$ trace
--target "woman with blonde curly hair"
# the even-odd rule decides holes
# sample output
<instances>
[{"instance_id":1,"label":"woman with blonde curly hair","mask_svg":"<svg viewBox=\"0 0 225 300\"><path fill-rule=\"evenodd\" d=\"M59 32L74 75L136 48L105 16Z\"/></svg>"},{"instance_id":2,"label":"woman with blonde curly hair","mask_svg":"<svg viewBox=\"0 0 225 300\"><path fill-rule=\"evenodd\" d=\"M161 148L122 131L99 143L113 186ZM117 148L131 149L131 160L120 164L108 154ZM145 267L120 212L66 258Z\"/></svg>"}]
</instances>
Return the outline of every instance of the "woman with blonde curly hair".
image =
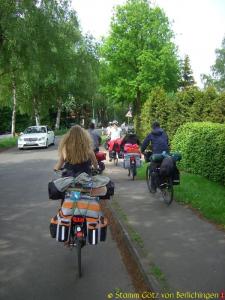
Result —
<instances>
[{"instance_id":1,"label":"woman with blonde curly hair","mask_svg":"<svg viewBox=\"0 0 225 300\"><path fill-rule=\"evenodd\" d=\"M59 148L59 159L54 169L57 170L61 169L63 167L67 171L62 175L67 176L76 176L83 172L90 174L92 164L96 170L98 165L95 155L93 151L92 141L90 136L87 131L78 125L75 125L69 130L67 134L65 134L60 143Z\"/></svg>"}]
</instances>

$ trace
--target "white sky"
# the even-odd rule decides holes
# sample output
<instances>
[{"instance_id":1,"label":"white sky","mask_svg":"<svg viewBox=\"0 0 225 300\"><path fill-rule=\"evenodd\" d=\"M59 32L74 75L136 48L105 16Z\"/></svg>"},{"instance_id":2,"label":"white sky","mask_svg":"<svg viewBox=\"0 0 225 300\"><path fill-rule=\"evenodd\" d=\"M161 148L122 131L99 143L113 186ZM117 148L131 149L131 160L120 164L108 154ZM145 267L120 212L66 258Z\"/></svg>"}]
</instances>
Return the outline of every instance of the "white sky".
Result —
<instances>
[{"instance_id":1,"label":"white sky","mask_svg":"<svg viewBox=\"0 0 225 300\"><path fill-rule=\"evenodd\" d=\"M154 5L158 4L165 12L172 24L172 28L176 35L175 42L179 49L180 58L183 58L185 54L189 55L191 62L191 66L193 70L195 79L201 87L200 74L204 73L207 74L210 72L210 66L214 64L215 60L215 49L221 47L222 40L225 35L225 0L154 0L150 2ZM107 35L110 26L110 22L114 6L125 3L125 0L72 0L72 6L77 12L79 21L84 32L88 32L98 39L102 36Z\"/></svg>"}]
</instances>

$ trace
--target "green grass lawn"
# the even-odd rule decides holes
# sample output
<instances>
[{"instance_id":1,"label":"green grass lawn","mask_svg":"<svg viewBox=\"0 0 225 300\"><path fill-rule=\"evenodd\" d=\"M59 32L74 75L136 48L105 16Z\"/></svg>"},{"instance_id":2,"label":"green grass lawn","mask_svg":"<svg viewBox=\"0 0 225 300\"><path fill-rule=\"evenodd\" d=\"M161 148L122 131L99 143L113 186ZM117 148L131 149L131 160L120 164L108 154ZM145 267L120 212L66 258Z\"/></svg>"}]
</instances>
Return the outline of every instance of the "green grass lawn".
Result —
<instances>
[{"instance_id":1,"label":"green grass lawn","mask_svg":"<svg viewBox=\"0 0 225 300\"><path fill-rule=\"evenodd\" d=\"M61 136L65 134L70 130L66 128L62 129L59 129L54 131L55 135L57 136Z\"/></svg>"},{"instance_id":2,"label":"green grass lawn","mask_svg":"<svg viewBox=\"0 0 225 300\"><path fill-rule=\"evenodd\" d=\"M0 149L2 149L12 147L17 145L17 139L19 138L15 137L11 137L7 138L4 138L0 139Z\"/></svg>"},{"instance_id":3,"label":"green grass lawn","mask_svg":"<svg viewBox=\"0 0 225 300\"><path fill-rule=\"evenodd\" d=\"M217 183L210 181L204 177L183 172L181 172L181 184L174 187L175 193L175 197L176 201L182 203L187 204L199 211L203 216L209 220L221 225L225 228L225 187ZM138 174L137 178L142 180L145 179L145 173L147 164L144 163L142 167L138 170Z\"/></svg>"},{"instance_id":4,"label":"green grass lawn","mask_svg":"<svg viewBox=\"0 0 225 300\"><path fill-rule=\"evenodd\" d=\"M101 144L103 147L107 138L107 135L101 135L101 138L102 140Z\"/></svg>"}]
</instances>

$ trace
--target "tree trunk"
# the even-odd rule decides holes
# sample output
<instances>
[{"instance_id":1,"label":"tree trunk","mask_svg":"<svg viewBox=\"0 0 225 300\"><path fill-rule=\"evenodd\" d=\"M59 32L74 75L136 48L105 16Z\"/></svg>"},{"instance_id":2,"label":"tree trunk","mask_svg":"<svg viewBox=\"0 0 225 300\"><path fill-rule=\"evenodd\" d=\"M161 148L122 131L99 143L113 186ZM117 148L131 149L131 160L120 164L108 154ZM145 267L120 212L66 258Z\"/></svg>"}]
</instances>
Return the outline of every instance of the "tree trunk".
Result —
<instances>
[{"instance_id":1,"label":"tree trunk","mask_svg":"<svg viewBox=\"0 0 225 300\"><path fill-rule=\"evenodd\" d=\"M135 125L137 133L141 134L140 133L141 127L141 121L140 117L141 111L141 93L139 89L137 91L136 98L134 104L135 109L133 113L135 117L136 121L135 123L136 123Z\"/></svg>"},{"instance_id":2,"label":"tree trunk","mask_svg":"<svg viewBox=\"0 0 225 300\"><path fill-rule=\"evenodd\" d=\"M39 112L37 106L36 98L35 97L33 98L34 110L35 118L36 126L40 126L40 117Z\"/></svg>"},{"instance_id":3,"label":"tree trunk","mask_svg":"<svg viewBox=\"0 0 225 300\"><path fill-rule=\"evenodd\" d=\"M16 95L16 88L15 77L13 76L12 80L12 84L13 100L13 104L12 117L11 132L12 136L15 137L15 133L16 119L16 106L17 102Z\"/></svg>"},{"instance_id":4,"label":"tree trunk","mask_svg":"<svg viewBox=\"0 0 225 300\"><path fill-rule=\"evenodd\" d=\"M57 103L58 103L57 115L56 120L55 126L55 130L58 130L60 128L61 114L62 108L62 104L61 99L58 99Z\"/></svg>"}]
</instances>

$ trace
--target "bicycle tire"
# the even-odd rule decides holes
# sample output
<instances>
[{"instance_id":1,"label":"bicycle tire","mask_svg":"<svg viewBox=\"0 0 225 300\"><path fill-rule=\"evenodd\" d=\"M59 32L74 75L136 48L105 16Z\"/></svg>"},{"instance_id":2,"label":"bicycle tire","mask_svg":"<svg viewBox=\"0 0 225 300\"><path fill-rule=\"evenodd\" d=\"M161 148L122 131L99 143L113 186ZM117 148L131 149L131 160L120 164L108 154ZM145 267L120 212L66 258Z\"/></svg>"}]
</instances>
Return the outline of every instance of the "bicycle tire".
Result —
<instances>
[{"instance_id":1,"label":"bicycle tire","mask_svg":"<svg viewBox=\"0 0 225 300\"><path fill-rule=\"evenodd\" d=\"M151 177L150 170L150 166L148 165L146 169L146 181L148 188L149 192L152 193L151 184Z\"/></svg>"},{"instance_id":2,"label":"bicycle tire","mask_svg":"<svg viewBox=\"0 0 225 300\"><path fill-rule=\"evenodd\" d=\"M134 180L136 175L136 166L131 168L132 180Z\"/></svg>"},{"instance_id":3,"label":"bicycle tire","mask_svg":"<svg viewBox=\"0 0 225 300\"><path fill-rule=\"evenodd\" d=\"M81 247L82 249L81 245L81 241L79 240L78 239L77 246L77 257L78 269L78 273L79 279L82 275L82 271L81 262Z\"/></svg>"},{"instance_id":4,"label":"bicycle tire","mask_svg":"<svg viewBox=\"0 0 225 300\"><path fill-rule=\"evenodd\" d=\"M168 206L172 203L173 199L174 192L173 189L173 183L172 178L168 178L166 184L167 184L165 188L163 189L161 189L162 196L164 201Z\"/></svg>"}]
</instances>

